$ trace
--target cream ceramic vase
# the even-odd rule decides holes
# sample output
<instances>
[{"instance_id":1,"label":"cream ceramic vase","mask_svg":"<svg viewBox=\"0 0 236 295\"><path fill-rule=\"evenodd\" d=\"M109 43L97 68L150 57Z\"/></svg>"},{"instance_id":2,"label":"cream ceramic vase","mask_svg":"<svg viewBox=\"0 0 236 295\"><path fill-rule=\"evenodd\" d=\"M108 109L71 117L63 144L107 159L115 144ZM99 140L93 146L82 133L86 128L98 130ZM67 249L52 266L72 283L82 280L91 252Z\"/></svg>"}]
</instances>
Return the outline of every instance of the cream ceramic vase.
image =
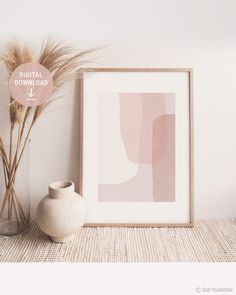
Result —
<instances>
[{"instance_id":1,"label":"cream ceramic vase","mask_svg":"<svg viewBox=\"0 0 236 295\"><path fill-rule=\"evenodd\" d=\"M49 185L49 194L41 200L38 206L36 216L36 220L41 230L48 235L49 235L52 241L60 243L65 243L72 240L74 238L75 234L83 225L85 221L86 213L86 207L84 201L79 194L75 193L74 188L73 182L67 181L58 181L53 183Z\"/></svg>"}]
</instances>

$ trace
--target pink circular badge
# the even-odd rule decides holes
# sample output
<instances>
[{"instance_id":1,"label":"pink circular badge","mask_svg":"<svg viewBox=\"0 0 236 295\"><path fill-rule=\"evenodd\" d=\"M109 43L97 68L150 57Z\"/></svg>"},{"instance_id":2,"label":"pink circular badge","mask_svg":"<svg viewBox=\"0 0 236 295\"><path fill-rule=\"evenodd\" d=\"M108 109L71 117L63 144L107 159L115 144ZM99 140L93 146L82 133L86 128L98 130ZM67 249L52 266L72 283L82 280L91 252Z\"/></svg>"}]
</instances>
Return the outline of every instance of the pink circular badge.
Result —
<instances>
[{"instance_id":1,"label":"pink circular badge","mask_svg":"<svg viewBox=\"0 0 236 295\"><path fill-rule=\"evenodd\" d=\"M46 101L49 97L52 92L53 88L53 80L51 75L47 68L38 63L34 62L29 62L31 63L26 63L21 65L15 69L11 76L9 80L9 86L10 92L13 98L21 104L23 105L32 107L40 105Z\"/></svg>"}]
</instances>

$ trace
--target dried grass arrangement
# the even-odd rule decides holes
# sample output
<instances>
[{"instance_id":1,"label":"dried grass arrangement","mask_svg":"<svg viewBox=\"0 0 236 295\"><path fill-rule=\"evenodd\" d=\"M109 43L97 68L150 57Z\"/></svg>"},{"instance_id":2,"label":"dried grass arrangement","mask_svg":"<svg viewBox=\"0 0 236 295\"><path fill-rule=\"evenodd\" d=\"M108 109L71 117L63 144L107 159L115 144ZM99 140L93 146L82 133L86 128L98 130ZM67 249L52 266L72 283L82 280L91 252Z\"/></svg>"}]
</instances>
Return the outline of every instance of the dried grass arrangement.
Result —
<instances>
[{"instance_id":1,"label":"dried grass arrangement","mask_svg":"<svg viewBox=\"0 0 236 295\"><path fill-rule=\"evenodd\" d=\"M52 102L61 95L61 91L64 85L75 78L77 72L86 62L87 56L95 49L79 51L72 46L48 39L43 44L39 56L35 56L30 48L22 45L15 41L9 43L5 51L0 57L7 69L9 77L16 68L23 63L32 62L37 62L46 67L50 72L53 78L54 88L52 93L49 99L41 105L34 107L28 107L20 104L10 96L9 107L9 118L10 122L9 139L9 150L6 149L0 131L0 155L2 162L4 174L4 184L5 182L4 195L0 199L0 222L4 219L15 220L19 227L29 222L28 218L25 213L20 199L15 188L15 181L18 169L21 162L22 156L26 148L33 127L41 115ZM17 139L15 148L13 148L13 136Z\"/></svg>"}]
</instances>

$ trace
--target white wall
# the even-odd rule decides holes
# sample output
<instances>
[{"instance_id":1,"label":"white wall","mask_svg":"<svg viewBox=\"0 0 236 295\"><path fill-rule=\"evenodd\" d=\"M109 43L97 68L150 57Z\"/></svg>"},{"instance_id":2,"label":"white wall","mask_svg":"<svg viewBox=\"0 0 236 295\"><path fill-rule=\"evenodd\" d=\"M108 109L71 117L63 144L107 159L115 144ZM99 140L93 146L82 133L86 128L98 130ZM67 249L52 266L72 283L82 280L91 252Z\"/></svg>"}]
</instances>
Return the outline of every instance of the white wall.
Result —
<instances>
[{"instance_id":1,"label":"white wall","mask_svg":"<svg viewBox=\"0 0 236 295\"><path fill-rule=\"evenodd\" d=\"M76 42L80 47L95 46L108 46L94 56L95 66L112 67L194 67L195 155L195 190L196 216L200 218L221 217L236 217L236 72L236 1L232 0L122 0L42 0L38 1L26 0L0 0L0 50L10 37L16 36L21 40L29 40L34 45L40 44L41 38L50 33L70 42ZM40 198L47 193L47 184L54 180L70 178L78 184L78 98L74 91L74 86L70 85L64 99L55 104L47 113L43 115L32 133L31 157L33 212ZM3 66L0 70L0 125L2 130L6 130L7 89L4 80Z\"/></svg>"}]
</instances>

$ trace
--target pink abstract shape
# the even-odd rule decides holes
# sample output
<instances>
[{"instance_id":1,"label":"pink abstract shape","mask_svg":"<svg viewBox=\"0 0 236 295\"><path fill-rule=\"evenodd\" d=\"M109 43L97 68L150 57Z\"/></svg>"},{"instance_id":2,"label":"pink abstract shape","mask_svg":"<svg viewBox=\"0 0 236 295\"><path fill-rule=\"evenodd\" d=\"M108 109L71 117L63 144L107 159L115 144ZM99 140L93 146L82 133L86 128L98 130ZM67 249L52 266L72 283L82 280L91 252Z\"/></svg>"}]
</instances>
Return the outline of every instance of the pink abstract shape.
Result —
<instances>
[{"instance_id":1,"label":"pink abstract shape","mask_svg":"<svg viewBox=\"0 0 236 295\"><path fill-rule=\"evenodd\" d=\"M127 160L135 163L139 163L138 171L134 177L122 183L110 184L99 184L99 188L98 197L100 202L174 202L175 200L175 102L173 93L119 93L120 107L120 125L121 135L127 155Z\"/></svg>"},{"instance_id":2,"label":"pink abstract shape","mask_svg":"<svg viewBox=\"0 0 236 295\"><path fill-rule=\"evenodd\" d=\"M138 163L148 164L152 163L152 125L154 120L165 113L165 93L122 93L119 94L120 102L120 126L121 134L126 151L128 159L133 162Z\"/></svg>"},{"instance_id":3,"label":"pink abstract shape","mask_svg":"<svg viewBox=\"0 0 236 295\"><path fill-rule=\"evenodd\" d=\"M127 157L131 161L135 163L139 163L140 143L140 130L142 125L143 117L143 93L119 93L120 111L120 130Z\"/></svg>"},{"instance_id":4,"label":"pink abstract shape","mask_svg":"<svg viewBox=\"0 0 236 295\"><path fill-rule=\"evenodd\" d=\"M175 115L163 115L155 120L153 123L153 166L153 195L154 201L159 202L175 202Z\"/></svg>"}]
</instances>

